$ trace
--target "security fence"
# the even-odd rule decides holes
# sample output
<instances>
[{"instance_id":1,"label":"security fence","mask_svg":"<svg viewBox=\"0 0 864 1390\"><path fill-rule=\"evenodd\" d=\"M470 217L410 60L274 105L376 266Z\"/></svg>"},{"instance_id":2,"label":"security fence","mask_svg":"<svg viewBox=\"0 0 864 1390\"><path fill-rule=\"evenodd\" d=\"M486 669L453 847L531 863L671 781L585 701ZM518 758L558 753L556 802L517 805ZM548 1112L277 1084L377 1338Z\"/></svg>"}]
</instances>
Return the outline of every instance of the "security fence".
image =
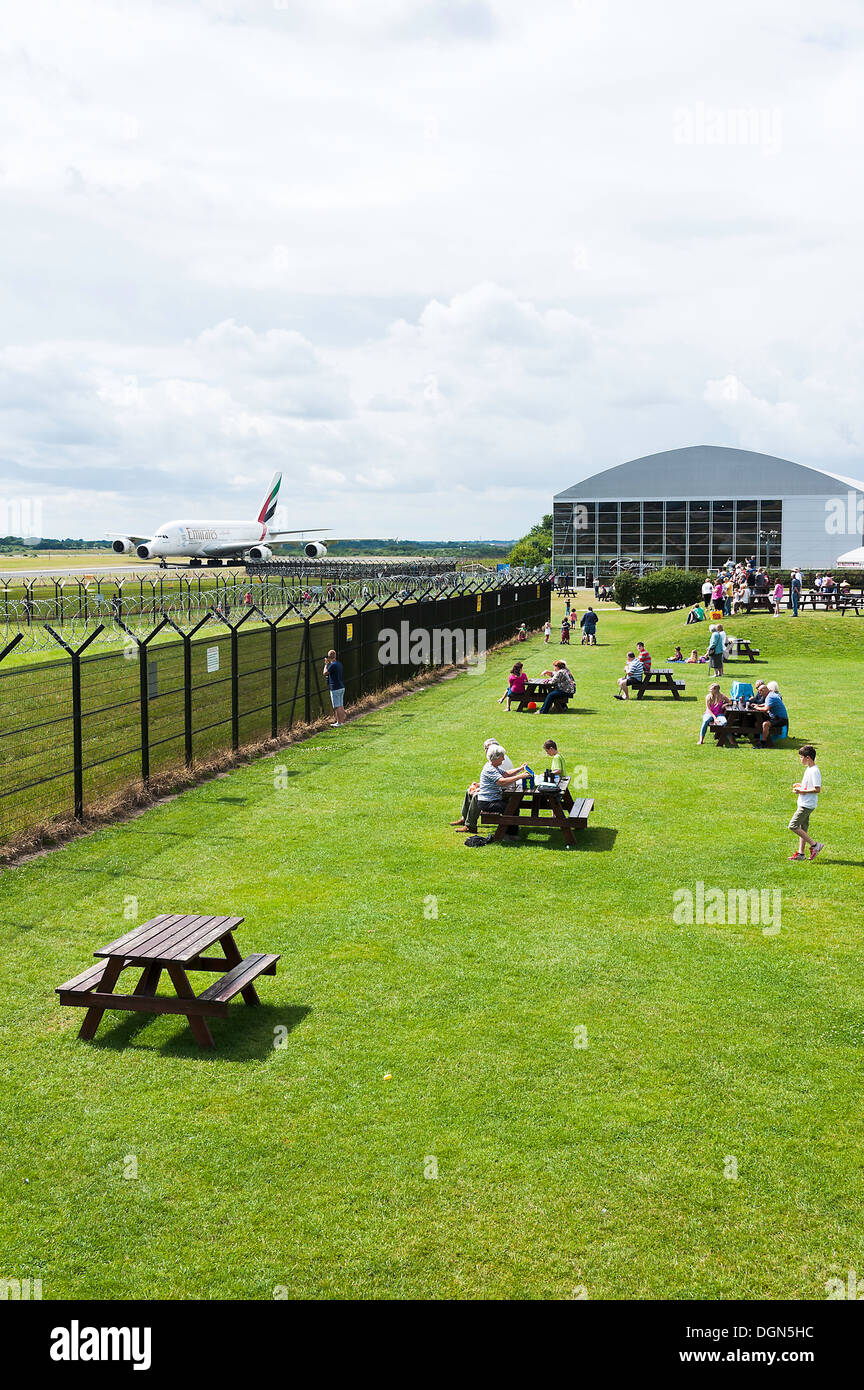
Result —
<instances>
[{"instance_id":1,"label":"security fence","mask_svg":"<svg viewBox=\"0 0 864 1390\"><path fill-rule=\"evenodd\" d=\"M107 627L100 622L86 631L44 622L61 658L13 663L26 634L18 632L0 649L0 843L62 815L84 816L93 805L116 793L217 753L276 736L298 722L311 723L331 707L322 668L327 650L335 648L343 664L348 704L433 666L462 660L514 636L521 623L537 629L549 615L549 581L524 578L515 583L489 577L463 583L458 591L445 591L432 579L401 603L389 595L330 599L300 611L294 603L275 613L253 604L228 610L156 615L147 630L115 615L113 648L97 646Z\"/></svg>"}]
</instances>

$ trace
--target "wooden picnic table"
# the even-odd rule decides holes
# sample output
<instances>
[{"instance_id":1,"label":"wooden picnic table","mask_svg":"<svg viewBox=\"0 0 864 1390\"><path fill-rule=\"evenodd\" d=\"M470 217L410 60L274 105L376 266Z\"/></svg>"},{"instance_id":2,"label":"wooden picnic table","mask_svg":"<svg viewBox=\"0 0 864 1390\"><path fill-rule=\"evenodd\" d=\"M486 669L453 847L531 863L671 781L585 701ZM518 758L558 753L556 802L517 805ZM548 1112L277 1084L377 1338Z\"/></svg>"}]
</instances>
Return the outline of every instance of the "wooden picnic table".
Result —
<instances>
[{"instance_id":1,"label":"wooden picnic table","mask_svg":"<svg viewBox=\"0 0 864 1390\"><path fill-rule=\"evenodd\" d=\"M800 606L805 608L809 602L812 611L816 612L818 607L822 607L826 611L838 610L843 617L848 608L854 609L856 616L860 616L860 611L864 606L864 596L852 594L841 594L837 589L832 593L811 589L801 594Z\"/></svg>"},{"instance_id":2,"label":"wooden picnic table","mask_svg":"<svg viewBox=\"0 0 864 1390\"><path fill-rule=\"evenodd\" d=\"M275 975L279 955L256 953L243 958L233 934L244 918L195 914L161 914L93 953L99 962L57 988L60 1004L87 1008L79 1037L92 1040L106 1009L147 1013L184 1015L199 1046L213 1047L214 1043L206 1017L227 1017L229 1001L239 993L252 1007L260 1002L252 981L260 974ZM114 994L114 988L123 970L140 966L141 975L132 993ZM217 974L220 978L197 996L188 978L188 971L203 971ZM157 996L156 991L163 971L167 972L177 997ZM209 956L203 953L218 943L222 956Z\"/></svg>"},{"instance_id":3,"label":"wooden picnic table","mask_svg":"<svg viewBox=\"0 0 864 1390\"><path fill-rule=\"evenodd\" d=\"M674 699L679 700L681 691L686 688L685 681L676 678L676 673L668 668L655 668L643 676L642 682L636 692L636 699L641 700L649 688L655 688L664 692L671 692Z\"/></svg>"},{"instance_id":4,"label":"wooden picnic table","mask_svg":"<svg viewBox=\"0 0 864 1390\"><path fill-rule=\"evenodd\" d=\"M760 649L752 648L751 639L741 638L734 639L737 644L737 657L748 656L751 664L755 662L760 653ZM724 657L724 661L730 659L729 657Z\"/></svg>"},{"instance_id":5,"label":"wooden picnic table","mask_svg":"<svg viewBox=\"0 0 864 1390\"><path fill-rule=\"evenodd\" d=\"M715 722L708 726L715 739L717 746L737 748L739 739L743 738L753 743L759 742L761 735L762 725L766 717L764 712L749 708L737 708L729 706L722 711L727 723L719 726Z\"/></svg>"},{"instance_id":6,"label":"wooden picnic table","mask_svg":"<svg viewBox=\"0 0 864 1390\"><path fill-rule=\"evenodd\" d=\"M505 810L501 812L481 812L481 823L497 826L491 841L502 841L510 829L561 830L567 849L576 849L574 829L584 829L594 805L593 799L574 800L569 790L570 777L563 777L555 791L527 790L519 783L507 794Z\"/></svg>"},{"instance_id":7,"label":"wooden picnic table","mask_svg":"<svg viewBox=\"0 0 864 1390\"><path fill-rule=\"evenodd\" d=\"M549 690L549 680L538 678L533 679L529 678L524 693L520 696L516 705L517 712L525 710L530 702L535 701L543 702Z\"/></svg>"}]
</instances>

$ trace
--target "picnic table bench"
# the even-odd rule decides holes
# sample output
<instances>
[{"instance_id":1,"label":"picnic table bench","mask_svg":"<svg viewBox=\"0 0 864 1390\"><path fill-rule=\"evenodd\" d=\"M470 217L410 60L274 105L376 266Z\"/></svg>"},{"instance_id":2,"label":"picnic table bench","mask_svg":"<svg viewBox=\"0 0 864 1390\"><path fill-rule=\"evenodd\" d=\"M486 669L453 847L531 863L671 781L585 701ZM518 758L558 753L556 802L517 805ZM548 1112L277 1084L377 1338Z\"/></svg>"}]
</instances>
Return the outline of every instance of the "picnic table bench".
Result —
<instances>
[{"instance_id":1,"label":"picnic table bench","mask_svg":"<svg viewBox=\"0 0 864 1390\"><path fill-rule=\"evenodd\" d=\"M801 607L806 607L809 602L813 613L820 607L827 611L838 610L843 617L848 608L854 609L856 616L860 616L864 605L864 597L860 594L842 594L836 591L827 594L821 591L811 590L802 593L800 601Z\"/></svg>"},{"instance_id":2,"label":"picnic table bench","mask_svg":"<svg viewBox=\"0 0 864 1390\"><path fill-rule=\"evenodd\" d=\"M686 689L686 684L683 680L677 679L674 672L668 668L656 668L644 675L642 682L636 693L636 699L641 700L649 688L655 688L662 691L669 691L676 700L680 698L680 692Z\"/></svg>"},{"instance_id":3,"label":"picnic table bench","mask_svg":"<svg viewBox=\"0 0 864 1390\"><path fill-rule=\"evenodd\" d=\"M750 639L742 638L735 639L737 646L737 657L748 656L751 663L755 662L760 653L760 649L753 648ZM727 660L730 658L723 658Z\"/></svg>"},{"instance_id":4,"label":"picnic table bench","mask_svg":"<svg viewBox=\"0 0 864 1390\"><path fill-rule=\"evenodd\" d=\"M481 812L481 823L497 826L491 840L498 843L510 832L518 833L518 829L535 830L561 830L566 848L576 849L574 830L586 828L595 800L588 798L574 799L569 790L570 778L564 777L555 792L527 790L518 785L508 793L504 812Z\"/></svg>"},{"instance_id":5,"label":"picnic table bench","mask_svg":"<svg viewBox=\"0 0 864 1390\"><path fill-rule=\"evenodd\" d=\"M517 712L524 711L531 702L543 702L549 691L549 685L547 680L529 678L525 690L516 703Z\"/></svg>"},{"instance_id":6,"label":"picnic table bench","mask_svg":"<svg viewBox=\"0 0 864 1390\"><path fill-rule=\"evenodd\" d=\"M92 1039L106 1010L184 1015L199 1046L213 1047L214 1043L206 1018L227 1016L229 1001L239 993L251 1007L260 1003L253 981L261 974L275 975L279 955L255 953L243 958L233 934L244 918L195 914L161 914L93 953L98 962L55 989L61 1005L87 1008L78 1037ZM141 975L131 993L115 994L113 990L123 970L140 966ZM216 982L196 996L186 972L203 971L220 975ZM157 996L156 991L163 971L167 972L177 997ZM223 955L211 956L202 953L218 943Z\"/></svg>"},{"instance_id":7,"label":"picnic table bench","mask_svg":"<svg viewBox=\"0 0 864 1390\"><path fill-rule=\"evenodd\" d=\"M755 744L761 737L762 724L765 718L764 713L751 709L739 709L728 707L724 710L725 724L719 726L715 723L708 725L718 747L726 747L737 748L739 739L743 738ZM788 738L788 724L785 731Z\"/></svg>"}]
</instances>

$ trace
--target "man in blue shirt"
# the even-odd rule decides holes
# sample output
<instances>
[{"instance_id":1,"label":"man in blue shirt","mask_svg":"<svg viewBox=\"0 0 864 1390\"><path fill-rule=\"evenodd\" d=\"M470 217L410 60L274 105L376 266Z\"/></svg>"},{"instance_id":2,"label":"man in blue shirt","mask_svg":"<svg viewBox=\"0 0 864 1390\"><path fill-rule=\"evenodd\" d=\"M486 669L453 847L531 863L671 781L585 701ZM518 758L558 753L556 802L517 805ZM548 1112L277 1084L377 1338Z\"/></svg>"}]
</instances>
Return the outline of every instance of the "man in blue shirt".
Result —
<instances>
[{"instance_id":1,"label":"man in blue shirt","mask_svg":"<svg viewBox=\"0 0 864 1390\"><path fill-rule=\"evenodd\" d=\"M766 714L762 726L761 738L755 746L768 748L771 738L776 736L785 728L788 732L788 714L784 703L780 695L777 681L768 681L767 686L768 693L763 704L753 706L754 710Z\"/></svg>"},{"instance_id":2,"label":"man in blue shirt","mask_svg":"<svg viewBox=\"0 0 864 1390\"><path fill-rule=\"evenodd\" d=\"M336 718L331 727L340 727L345 721L344 699L345 687L342 663L338 660L335 650L330 650L324 662L323 673L326 677L332 705Z\"/></svg>"}]
</instances>

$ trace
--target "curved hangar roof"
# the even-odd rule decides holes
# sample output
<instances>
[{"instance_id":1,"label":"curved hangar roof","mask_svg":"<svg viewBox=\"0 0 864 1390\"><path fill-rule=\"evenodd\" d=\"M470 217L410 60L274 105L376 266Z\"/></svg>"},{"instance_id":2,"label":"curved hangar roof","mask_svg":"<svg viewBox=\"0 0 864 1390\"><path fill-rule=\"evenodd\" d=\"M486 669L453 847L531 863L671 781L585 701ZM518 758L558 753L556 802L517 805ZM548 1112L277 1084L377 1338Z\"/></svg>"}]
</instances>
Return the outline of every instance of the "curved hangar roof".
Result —
<instances>
[{"instance_id":1,"label":"curved hangar roof","mask_svg":"<svg viewBox=\"0 0 864 1390\"><path fill-rule=\"evenodd\" d=\"M758 497L823 496L837 492L838 484L864 492L864 482L835 473L752 451L721 446L697 445L644 456L601 471L556 494L554 501L601 499L616 500L691 498L698 496Z\"/></svg>"}]
</instances>

